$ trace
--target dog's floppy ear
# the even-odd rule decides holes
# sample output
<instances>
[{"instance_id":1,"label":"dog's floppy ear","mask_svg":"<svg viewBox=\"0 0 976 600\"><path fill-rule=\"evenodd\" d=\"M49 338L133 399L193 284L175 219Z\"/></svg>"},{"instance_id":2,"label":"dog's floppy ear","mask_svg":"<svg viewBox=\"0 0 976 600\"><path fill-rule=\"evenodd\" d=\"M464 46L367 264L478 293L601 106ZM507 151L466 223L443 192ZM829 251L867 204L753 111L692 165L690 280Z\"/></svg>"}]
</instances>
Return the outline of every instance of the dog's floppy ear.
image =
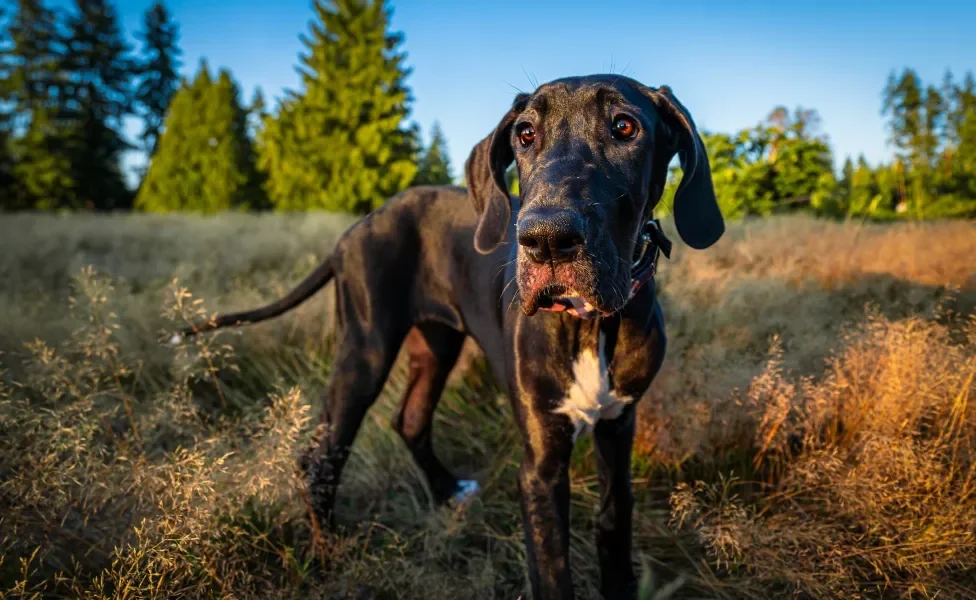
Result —
<instances>
[{"instance_id":1,"label":"dog's floppy ear","mask_svg":"<svg viewBox=\"0 0 976 600\"><path fill-rule=\"evenodd\" d=\"M724 220L716 200L707 152L689 111L677 100L668 86L662 86L658 89L650 88L650 97L678 137L677 149L683 174L675 196L673 210L676 229L684 242L693 248L700 249L708 248L720 239L725 230Z\"/></svg>"},{"instance_id":2,"label":"dog's floppy ear","mask_svg":"<svg viewBox=\"0 0 976 600\"><path fill-rule=\"evenodd\" d=\"M502 119L494 131L475 146L465 164L465 178L467 187L479 217L479 221L474 238L474 246L479 253L488 254L497 248L505 237L511 217L511 203L504 178L506 170L515 158L510 139L512 126L517 115L522 111L529 96L525 94L518 94L511 108Z\"/></svg>"}]
</instances>

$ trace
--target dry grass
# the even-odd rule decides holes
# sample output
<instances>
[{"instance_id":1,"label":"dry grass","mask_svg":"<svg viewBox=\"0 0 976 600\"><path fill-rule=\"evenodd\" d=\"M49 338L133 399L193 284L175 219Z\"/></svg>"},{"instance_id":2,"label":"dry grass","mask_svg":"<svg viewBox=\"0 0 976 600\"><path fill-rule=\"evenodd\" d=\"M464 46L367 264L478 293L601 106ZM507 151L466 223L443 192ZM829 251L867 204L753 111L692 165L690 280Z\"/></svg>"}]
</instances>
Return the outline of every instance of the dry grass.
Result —
<instances>
[{"instance_id":1,"label":"dry grass","mask_svg":"<svg viewBox=\"0 0 976 600\"><path fill-rule=\"evenodd\" d=\"M486 490L467 511L432 510L420 474L387 423L404 380L398 368L360 433L340 492L341 535L316 548L294 470L296 452L309 438L329 366L329 292L278 321L198 339L177 350L158 344L161 331L206 310L243 308L279 295L320 259L351 220L326 216L223 216L216 218L6 216L0 226L0 367L0 597L165 598L515 598L525 593L521 536L514 481L519 446L506 402L478 360L458 374L437 415L437 450L458 473L477 476ZM732 225L720 245L705 253L679 247L659 279L671 338L665 369L643 401L635 468L635 545L645 568L646 598L966 598L976 589L976 320L976 225L967 222L880 226L778 218ZM591 520L597 501L590 442L582 439L575 454L573 472L574 570L581 597L594 597L597 580Z\"/></svg>"}]
</instances>

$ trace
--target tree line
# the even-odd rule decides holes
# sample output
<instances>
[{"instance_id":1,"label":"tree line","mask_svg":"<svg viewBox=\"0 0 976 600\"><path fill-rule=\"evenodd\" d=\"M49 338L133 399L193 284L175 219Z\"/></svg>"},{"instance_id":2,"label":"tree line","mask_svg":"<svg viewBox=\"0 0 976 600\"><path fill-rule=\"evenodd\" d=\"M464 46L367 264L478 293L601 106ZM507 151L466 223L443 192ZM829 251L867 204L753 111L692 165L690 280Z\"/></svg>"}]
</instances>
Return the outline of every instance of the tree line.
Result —
<instances>
[{"instance_id":1,"label":"tree line","mask_svg":"<svg viewBox=\"0 0 976 600\"><path fill-rule=\"evenodd\" d=\"M272 115L268 112L259 89L249 103L242 102L240 86L226 68L213 69L203 59L191 78L180 77L179 28L161 0L147 10L139 33L140 49L129 47L114 7L108 0L75 0L70 10L51 9L43 0L17 0L14 9L0 18L0 210L135 209L149 211L297 210L320 209L365 213L409 185L454 182L444 136L435 122L428 147L422 147L418 125L405 123L413 100L408 85L402 34L388 31L389 9L379 0L316 0L316 21L302 41L306 51L300 58L301 92L288 91ZM131 151L143 151L148 160L135 189L129 189L122 168L122 154ZM142 121L138 141L129 141L123 134L123 121L132 116Z\"/></svg>"},{"instance_id":2,"label":"tree line","mask_svg":"<svg viewBox=\"0 0 976 600\"><path fill-rule=\"evenodd\" d=\"M0 210L117 210L217 212L227 210L327 210L364 214L382 204L388 197L412 185L454 183L445 136L435 122L425 148L417 124L408 122L413 96L407 83L411 70L405 66L404 34L389 30L390 10L383 0L314 0L314 22L300 39L304 48L299 58L300 90L288 90L272 109L259 91L246 103L231 72L201 60L192 77L181 77L180 29L161 0L150 6L136 35L139 48L130 47L110 0L75 0L69 10L52 9L42 0L16 0L12 10L0 14ZM722 210L729 217L799 210L840 217L915 218L976 215L976 85L970 72L958 83L949 72L939 86L924 84L913 70L890 74L881 108L897 155L888 163L870 166L863 157L846 161L840 173L834 172L832 152L815 109L777 107L757 126L734 133L703 133ZM147 160L131 190L121 164L125 152L143 152ZM122 134L125 119L142 121L137 141ZM673 192L677 178L676 167L669 188Z\"/></svg>"},{"instance_id":3,"label":"tree line","mask_svg":"<svg viewBox=\"0 0 976 600\"><path fill-rule=\"evenodd\" d=\"M969 71L960 83L947 71L940 86L925 85L913 69L905 69L900 73L891 73L883 91L882 109L889 141L896 150L893 160L871 167L862 155L854 161L848 156L839 174L834 172L832 151L820 128L820 117L814 109L776 107L759 125L733 134L707 133L702 135L710 157L714 183L722 210L727 216L764 215L783 210L810 210L818 214L839 217L905 218L976 217L976 81Z\"/></svg>"}]
</instances>

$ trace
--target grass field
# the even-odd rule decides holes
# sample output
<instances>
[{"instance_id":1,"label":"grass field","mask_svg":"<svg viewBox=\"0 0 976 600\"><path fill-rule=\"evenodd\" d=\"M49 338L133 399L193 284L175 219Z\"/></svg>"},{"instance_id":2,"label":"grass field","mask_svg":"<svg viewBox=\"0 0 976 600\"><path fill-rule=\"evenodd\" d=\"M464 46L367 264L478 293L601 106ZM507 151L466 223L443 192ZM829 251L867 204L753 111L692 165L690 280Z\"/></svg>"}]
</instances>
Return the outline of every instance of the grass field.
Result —
<instances>
[{"instance_id":1,"label":"grass field","mask_svg":"<svg viewBox=\"0 0 976 600\"><path fill-rule=\"evenodd\" d=\"M190 316L253 306L282 294L318 262L352 220L320 214L295 216L1 216L0 232L0 598L514 598L527 593L515 482L520 446L507 403L472 346L440 406L434 431L437 451L458 474L479 478L485 491L468 509L432 509L419 472L387 422L405 381L398 366L358 437L340 492L340 535L313 546L293 459L311 435L329 369L331 287L292 313L272 322L204 337L178 349L158 343L164 333ZM976 230L974 222L877 225L781 217L733 224L718 246L702 253L678 244L659 277L670 339L665 367L641 404L635 462L635 542L648 598L972 598L976 585ZM597 576L592 524L597 498L590 439L578 442L572 472L573 567L579 598L595 597Z\"/></svg>"}]
</instances>

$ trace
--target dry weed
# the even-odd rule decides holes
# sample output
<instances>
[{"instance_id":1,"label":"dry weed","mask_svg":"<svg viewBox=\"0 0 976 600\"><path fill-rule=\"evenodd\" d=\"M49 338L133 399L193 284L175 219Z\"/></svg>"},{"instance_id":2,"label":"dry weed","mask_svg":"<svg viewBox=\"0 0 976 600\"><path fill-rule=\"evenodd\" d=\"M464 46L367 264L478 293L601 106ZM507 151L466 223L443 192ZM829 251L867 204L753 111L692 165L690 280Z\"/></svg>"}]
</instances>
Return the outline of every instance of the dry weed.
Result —
<instances>
[{"instance_id":1,"label":"dry weed","mask_svg":"<svg viewBox=\"0 0 976 600\"><path fill-rule=\"evenodd\" d=\"M527 597L515 480L520 445L506 403L475 352L441 403L435 426L436 450L456 473L479 478L485 491L466 511L433 510L421 475L387 422L404 386L400 364L360 432L339 494L341 532L316 549L295 470L295 457L308 440L328 369L330 293L272 323L200 337L178 347L162 345L160 333L219 309L240 309L278 296L321 258L350 221L323 216L227 216L214 218L13 216L0 226L0 299L0 596L107 598L506 598ZM662 269L660 285L669 331L669 353L663 371L642 403L635 465L635 547L643 565L642 598L892 597L965 598L975 589L976 326L974 321L976 227L970 222L880 226L778 218L730 225L728 235L709 253L680 248ZM593 597L598 586L591 517L598 503L590 440L583 438L573 458L573 565L580 597Z\"/></svg>"}]
</instances>

